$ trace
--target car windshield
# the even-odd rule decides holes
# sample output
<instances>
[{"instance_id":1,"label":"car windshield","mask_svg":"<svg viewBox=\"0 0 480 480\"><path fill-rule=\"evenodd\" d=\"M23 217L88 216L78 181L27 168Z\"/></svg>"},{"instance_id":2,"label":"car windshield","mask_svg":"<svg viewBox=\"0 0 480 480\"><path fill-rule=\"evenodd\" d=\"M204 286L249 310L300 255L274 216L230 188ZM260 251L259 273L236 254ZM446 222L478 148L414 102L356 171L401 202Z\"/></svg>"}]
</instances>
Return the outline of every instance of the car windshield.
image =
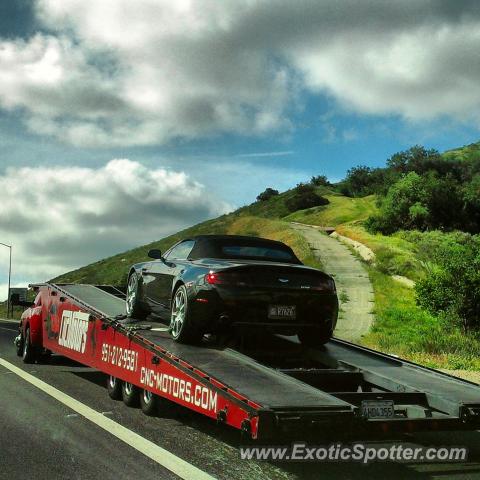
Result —
<instances>
[{"instance_id":1,"label":"car windshield","mask_svg":"<svg viewBox=\"0 0 480 480\"><path fill-rule=\"evenodd\" d=\"M289 251L277 248L257 246L228 245L222 247L223 256L238 258L242 257L249 258L263 258L267 260L292 261L294 257Z\"/></svg>"},{"instance_id":2,"label":"car windshield","mask_svg":"<svg viewBox=\"0 0 480 480\"><path fill-rule=\"evenodd\" d=\"M259 243L253 242L234 241L236 242L217 242L215 250L216 256L220 258L245 259L249 259L281 262L290 263L299 263L299 261L289 247L280 244L264 242Z\"/></svg>"}]
</instances>

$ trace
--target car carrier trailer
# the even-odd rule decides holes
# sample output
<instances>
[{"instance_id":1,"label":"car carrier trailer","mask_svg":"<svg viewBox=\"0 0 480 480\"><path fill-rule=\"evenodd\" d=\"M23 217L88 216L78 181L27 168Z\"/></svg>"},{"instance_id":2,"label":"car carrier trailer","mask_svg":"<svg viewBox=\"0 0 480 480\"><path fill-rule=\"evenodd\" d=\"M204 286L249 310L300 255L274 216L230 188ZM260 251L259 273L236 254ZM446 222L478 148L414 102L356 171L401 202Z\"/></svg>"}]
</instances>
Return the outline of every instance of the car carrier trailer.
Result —
<instances>
[{"instance_id":1,"label":"car carrier trailer","mask_svg":"<svg viewBox=\"0 0 480 480\"><path fill-rule=\"evenodd\" d=\"M44 283L31 286L38 292L35 304L23 314L16 343L18 353L28 361L35 360L43 352L54 352L105 373L109 378L109 394L117 399L122 385L124 402L131 405L140 394L144 411L150 413L153 400L160 402L170 401L240 430L253 439L277 438L296 432L322 433L330 427L354 431L408 432L420 430L471 430L480 428L480 386L419 365L334 338L324 346L316 348L302 347L295 338L271 335L261 339L248 338L231 349L206 340L198 345L179 344L171 339L165 326L155 322L136 321L125 317L124 294L112 286Z\"/></svg>"}]
</instances>

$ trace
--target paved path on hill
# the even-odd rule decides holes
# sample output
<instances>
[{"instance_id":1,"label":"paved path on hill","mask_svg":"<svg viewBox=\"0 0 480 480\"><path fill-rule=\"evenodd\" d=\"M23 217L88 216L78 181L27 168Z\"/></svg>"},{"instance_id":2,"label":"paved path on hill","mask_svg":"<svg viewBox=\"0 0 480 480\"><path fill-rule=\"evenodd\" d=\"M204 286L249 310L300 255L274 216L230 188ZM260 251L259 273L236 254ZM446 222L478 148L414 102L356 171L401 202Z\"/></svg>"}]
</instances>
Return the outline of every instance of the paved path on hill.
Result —
<instances>
[{"instance_id":1,"label":"paved path on hill","mask_svg":"<svg viewBox=\"0 0 480 480\"><path fill-rule=\"evenodd\" d=\"M301 233L306 239L314 253L321 261L326 272L334 276L340 301L340 313L335 336L349 341L355 342L359 340L361 336L367 333L374 321L374 316L372 312L374 305L373 289L367 273L363 265L350 251L344 244L313 227L296 223L291 226Z\"/></svg>"}]
</instances>

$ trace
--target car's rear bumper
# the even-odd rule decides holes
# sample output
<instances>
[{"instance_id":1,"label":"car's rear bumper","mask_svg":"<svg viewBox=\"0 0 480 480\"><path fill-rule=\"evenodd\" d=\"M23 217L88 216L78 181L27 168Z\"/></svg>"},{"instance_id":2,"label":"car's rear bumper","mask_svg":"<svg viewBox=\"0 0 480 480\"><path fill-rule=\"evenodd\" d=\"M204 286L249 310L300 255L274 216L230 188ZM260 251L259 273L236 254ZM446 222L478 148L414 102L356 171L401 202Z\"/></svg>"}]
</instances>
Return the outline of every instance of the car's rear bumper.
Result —
<instances>
[{"instance_id":1,"label":"car's rear bumper","mask_svg":"<svg viewBox=\"0 0 480 480\"><path fill-rule=\"evenodd\" d=\"M335 293L325 293L308 291L281 289L263 289L249 290L232 287L199 290L191 305L193 312L192 318L203 331L216 331L228 328L241 328L252 329L259 327L279 333L295 333L304 328L319 327L334 330L338 314L338 300ZM295 318L269 318L269 309L270 305L295 306L296 313Z\"/></svg>"}]
</instances>

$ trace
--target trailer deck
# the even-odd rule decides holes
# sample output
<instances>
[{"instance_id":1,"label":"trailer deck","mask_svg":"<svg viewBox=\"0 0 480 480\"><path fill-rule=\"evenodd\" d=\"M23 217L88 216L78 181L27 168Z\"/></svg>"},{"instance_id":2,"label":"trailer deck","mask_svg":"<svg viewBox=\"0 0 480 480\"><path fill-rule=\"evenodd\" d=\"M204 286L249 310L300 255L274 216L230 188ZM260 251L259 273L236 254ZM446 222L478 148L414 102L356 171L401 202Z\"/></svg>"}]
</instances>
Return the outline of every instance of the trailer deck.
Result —
<instances>
[{"instance_id":1,"label":"trailer deck","mask_svg":"<svg viewBox=\"0 0 480 480\"><path fill-rule=\"evenodd\" d=\"M123 293L111 286L41 284L37 286L45 292L43 305L44 343L46 348L101 370L113 376L242 430L254 438L267 437L290 431L319 431L329 426L338 427L338 422L360 430L376 429L409 431L427 429L478 429L480 425L480 386L419 365L334 338L324 346L317 348L302 347L295 337L270 336L233 339L225 346L208 338L196 346L176 343L170 337L165 326L154 319L139 321L125 318ZM76 311L88 314L88 334L82 344L83 352L60 345L58 338L65 335L64 318L73 318ZM378 408L387 409L378 416Z\"/></svg>"}]
</instances>

